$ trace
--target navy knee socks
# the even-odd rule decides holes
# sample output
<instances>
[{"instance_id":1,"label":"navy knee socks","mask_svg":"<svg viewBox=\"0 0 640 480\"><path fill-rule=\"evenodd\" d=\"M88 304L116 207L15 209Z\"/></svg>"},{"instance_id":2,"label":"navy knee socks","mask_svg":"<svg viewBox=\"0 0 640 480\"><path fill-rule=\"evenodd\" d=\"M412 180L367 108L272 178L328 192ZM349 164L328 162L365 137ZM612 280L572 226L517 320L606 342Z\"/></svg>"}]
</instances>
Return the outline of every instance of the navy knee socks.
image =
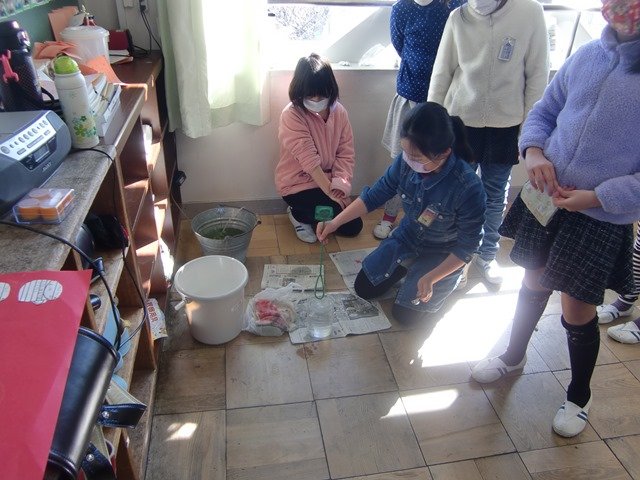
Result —
<instances>
[{"instance_id":1,"label":"navy knee socks","mask_svg":"<svg viewBox=\"0 0 640 480\"><path fill-rule=\"evenodd\" d=\"M552 291L544 291L532 290L523 285L520 289L511 332L509 344L506 352L499 356L506 365L512 366L520 363L526 354L527 346L535 328L541 316L545 309Z\"/></svg>"},{"instance_id":2,"label":"navy knee socks","mask_svg":"<svg viewBox=\"0 0 640 480\"><path fill-rule=\"evenodd\" d=\"M572 378L567 391L567 400L572 402L581 407L585 406L591 397L590 382L598 354L600 343L600 334L598 326L598 317L596 316L585 325L572 325L567 323L563 316L561 320L563 325L566 330L570 359Z\"/></svg>"}]
</instances>

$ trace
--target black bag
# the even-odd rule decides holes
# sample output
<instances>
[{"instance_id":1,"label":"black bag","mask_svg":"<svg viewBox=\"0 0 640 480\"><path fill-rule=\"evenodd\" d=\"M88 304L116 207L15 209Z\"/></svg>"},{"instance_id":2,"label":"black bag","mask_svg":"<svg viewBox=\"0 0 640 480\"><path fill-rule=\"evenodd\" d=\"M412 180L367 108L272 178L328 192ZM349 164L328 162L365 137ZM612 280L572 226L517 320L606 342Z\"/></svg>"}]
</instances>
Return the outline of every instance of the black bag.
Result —
<instances>
[{"instance_id":1,"label":"black bag","mask_svg":"<svg viewBox=\"0 0 640 480\"><path fill-rule=\"evenodd\" d=\"M62 480L75 480L85 457L96 458L86 454L90 444L90 436L99 416L118 358L118 353L105 338L89 329L80 327L63 396L45 473L45 478L54 478Z\"/></svg>"}]
</instances>

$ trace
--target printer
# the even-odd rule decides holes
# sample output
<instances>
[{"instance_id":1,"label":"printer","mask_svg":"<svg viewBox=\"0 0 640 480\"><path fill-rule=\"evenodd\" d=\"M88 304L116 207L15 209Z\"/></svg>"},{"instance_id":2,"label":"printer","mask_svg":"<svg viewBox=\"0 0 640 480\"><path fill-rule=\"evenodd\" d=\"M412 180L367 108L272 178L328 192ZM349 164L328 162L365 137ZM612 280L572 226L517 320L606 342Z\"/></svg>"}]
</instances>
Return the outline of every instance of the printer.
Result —
<instances>
[{"instance_id":1,"label":"printer","mask_svg":"<svg viewBox=\"0 0 640 480\"><path fill-rule=\"evenodd\" d=\"M33 188L41 186L54 172L66 157L71 148L71 140L69 131L67 126L57 114L51 110L34 111L0 112L0 216L10 210L12 206Z\"/></svg>"}]
</instances>

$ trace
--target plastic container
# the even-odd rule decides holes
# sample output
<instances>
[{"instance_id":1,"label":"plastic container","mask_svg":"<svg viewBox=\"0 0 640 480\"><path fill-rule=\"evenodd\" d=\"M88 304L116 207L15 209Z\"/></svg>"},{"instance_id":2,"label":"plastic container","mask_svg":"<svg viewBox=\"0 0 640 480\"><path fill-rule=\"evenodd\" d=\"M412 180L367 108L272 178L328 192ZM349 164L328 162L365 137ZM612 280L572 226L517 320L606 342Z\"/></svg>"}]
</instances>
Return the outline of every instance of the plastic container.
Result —
<instances>
[{"instance_id":1,"label":"plastic container","mask_svg":"<svg viewBox=\"0 0 640 480\"><path fill-rule=\"evenodd\" d=\"M219 255L211 255L198 258L183 265L176 273L174 279L175 288L182 297L182 301L175 306L175 310L185 307L191 333L194 338L202 343L215 345L225 343L236 337L242 329L244 309L244 288L248 280L248 272L245 266L238 260L230 257Z\"/></svg>"},{"instance_id":2,"label":"plastic container","mask_svg":"<svg viewBox=\"0 0 640 480\"><path fill-rule=\"evenodd\" d=\"M326 297L322 299L313 298L309 300L307 306L308 310L307 319L307 325L309 336L314 339L321 339L329 337L332 332L332 327L335 316L333 306L330 299Z\"/></svg>"},{"instance_id":3,"label":"plastic container","mask_svg":"<svg viewBox=\"0 0 640 480\"><path fill-rule=\"evenodd\" d=\"M41 89L31 56L31 44L27 32L14 20L0 21L0 95L5 112L32 110L41 110L44 106Z\"/></svg>"},{"instance_id":4,"label":"plastic container","mask_svg":"<svg viewBox=\"0 0 640 480\"><path fill-rule=\"evenodd\" d=\"M40 188L33 189L18 202L13 208L14 217L17 223L26 224L57 224L61 223L71 210L73 205L74 189L55 189Z\"/></svg>"},{"instance_id":5,"label":"plastic container","mask_svg":"<svg viewBox=\"0 0 640 480\"><path fill-rule=\"evenodd\" d=\"M66 42L73 43L76 47L77 53L83 63L102 55L109 63L109 53L108 46L109 32L104 28L97 26L74 26L65 28L60 32L62 39Z\"/></svg>"},{"instance_id":6,"label":"plastic container","mask_svg":"<svg viewBox=\"0 0 640 480\"><path fill-rule=\"evenodd\" d=\"M244 208L225 206L221 206L202 212L194 217L192 221L192 228L200 244L204 255L223 255L233 257L244 263L253 231L260 222L254 213Z\"/></svg>"},{"instance_id":7,"label":"plastic container","mask_svg":"<svg viewBox=\"0 0 640 480\"><path fill-rule=\"evenodd\" d=\"M95 147L99 142L95 119L91 111L85 77L81 74L76 62L69 57L62 56L54 59L54 81L62 109L65 122L69 128L73 147L81 149Z\"/></svg>"}]
</instances>

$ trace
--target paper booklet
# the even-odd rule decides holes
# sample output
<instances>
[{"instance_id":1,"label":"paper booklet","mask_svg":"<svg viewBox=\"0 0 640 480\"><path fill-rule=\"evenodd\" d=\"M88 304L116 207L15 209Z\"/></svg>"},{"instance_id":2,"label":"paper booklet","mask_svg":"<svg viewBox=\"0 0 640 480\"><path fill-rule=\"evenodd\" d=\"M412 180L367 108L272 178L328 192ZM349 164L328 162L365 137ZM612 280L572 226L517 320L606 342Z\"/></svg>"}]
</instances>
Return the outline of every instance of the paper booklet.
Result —
<instances>
[{"instance_id":1,"label":"paper booklet","mask_svg":"<svg viewBox=\"0 0 640 480\"><path fill-rule=\"evenodd\" d=\"M331 334L324 339L345 337L352 334L363 334L391 328L391 324L382 309L378 302L369 302L351 293L339 293L326 293L325 300L331 301L333 305L335 318L332 328ZM289 332L291 342L295 344L318 340L310 336L306 323L307 309L305 303L313 297L309 295L298 302L296 308L296 316L300 327L295 330Z\"/></svg>"},{"instance_id":2,"label":"paper booklet","mask_svg":"<svg viewBox=\"0 0 640 480\"><path fill-rule=\"evenodd\" d=\"M553 203L551 197L545 193L539 191L533 187L528 180L524 185L520 194L521 198L527 207L542 226L546 226L558 209Z\"/></svg>"}]
</instances>

